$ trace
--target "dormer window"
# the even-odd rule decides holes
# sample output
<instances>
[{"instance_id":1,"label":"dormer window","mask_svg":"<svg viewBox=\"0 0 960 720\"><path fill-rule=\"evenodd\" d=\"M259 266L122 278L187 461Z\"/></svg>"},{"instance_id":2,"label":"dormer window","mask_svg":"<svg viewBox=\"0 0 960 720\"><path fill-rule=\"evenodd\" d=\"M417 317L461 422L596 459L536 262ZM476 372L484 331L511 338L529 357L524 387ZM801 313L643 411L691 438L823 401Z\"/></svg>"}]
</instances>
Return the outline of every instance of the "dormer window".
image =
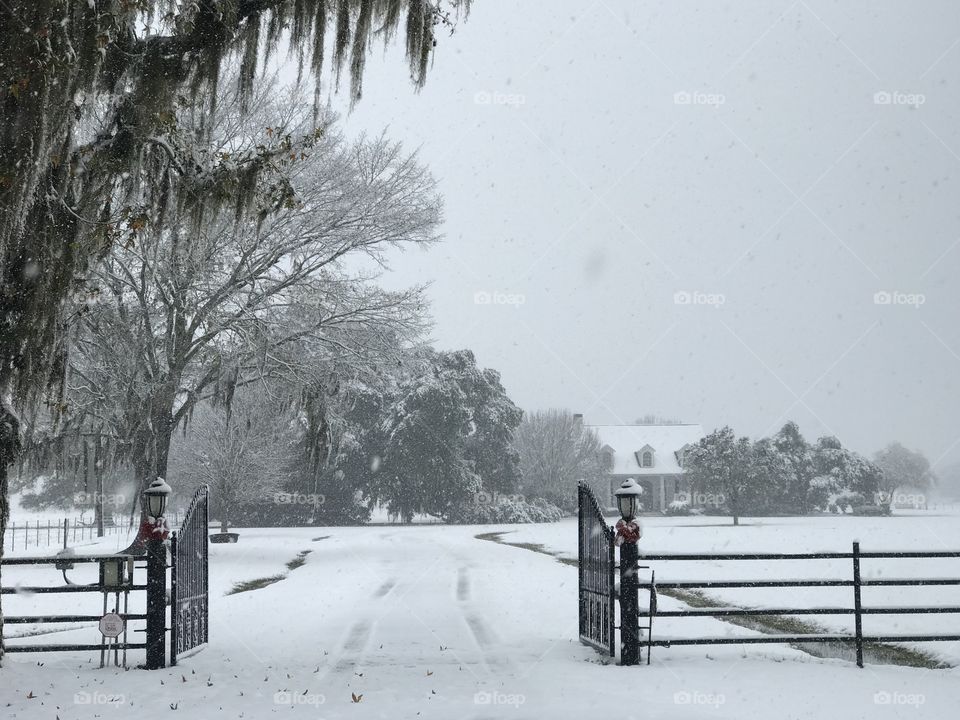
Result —
<instances>
[{"instance_id":1,"label":"dormer window","mask_svg":"<svg viewBox=\"0 0 960 720\"><path fill-rule=\"evenodd\" d=\"M648 444L636 452L635 453L635 457L638 465L642 468L652 468L654 464L654 449Z\"/></svg>"},{"instance_id":2,"label":"dormer window","mask_svg":"<svg viewBox=\"0 0 960 720\"><path fill-rule=\"evenodd\" d=\"M614 464L614 450L609 445L605 445L600 451L600 459L606 469L612 469Z\"/></svg>"}]
</instances>

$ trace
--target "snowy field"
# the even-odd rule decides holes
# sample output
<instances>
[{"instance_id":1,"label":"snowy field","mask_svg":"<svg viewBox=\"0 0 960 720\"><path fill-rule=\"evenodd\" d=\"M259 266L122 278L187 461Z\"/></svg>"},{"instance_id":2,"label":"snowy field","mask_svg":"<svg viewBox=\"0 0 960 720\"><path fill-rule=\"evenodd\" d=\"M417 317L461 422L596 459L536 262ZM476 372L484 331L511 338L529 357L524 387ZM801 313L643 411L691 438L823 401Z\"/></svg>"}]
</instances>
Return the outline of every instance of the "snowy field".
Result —
<instances>
[{"instance_id":1,"label":"snowy field","mask_svg":"<svg viewBox=\"0 0 960 720\"><path fill-rule=\"evenodd\" d=\"M576 556L576 523L569 520L555 525L459 527L381 527L242 530L239 545L211 545L211 644L173 669L155 671L99 669L93 653L7 656L0 686L1 717L22 720L129 717L152 718L512 718L859 718L952 718L960 698L960 671L871 666L863 670L841 660L818 660L784 645L655 649L652 665L629 668L604 665L599 655L577 641L577 569L543 554L474 538L477 533L503 530L505 541L542 543L553 551ZM925 515L919 517L763 519L732 529L717 518L647 518L643 547L651 551L846 550L856 536L866 549L960 548L960 517ZM6 569L3 584L58 583L61 577L53 569ZM750 633L708 618L682 621L685 634ZM30 639L34 642L97 642L97 629L86 627ZM280 574L286 578L261 589L226 596L235 583ZM658 569L658 577L696 577L719 570L708 566ZM12 615L27 612L37 598L5 596L4 609ZM865 575L929 574L923 568L865 568ZM99 612L96 599L75 598L60 610ZM769 576L781 570L770 565L743 570L741 577ZM922 604L956 602L947 587ZM122 541L112 538L88 550L116 551ZM305 565L289 571L285 564L308 549ZM941 616L942 629L960 629L958 616ZM960 570L936 565L929 572L945 577ZM759 604L756 598L729 597L743 604ZM663 597L661 608L677 608L677 602ZM945 655L957 657L957 648L942 648ZM845 577L846 568L828 568Z\"/></svg>"}]
</instances>

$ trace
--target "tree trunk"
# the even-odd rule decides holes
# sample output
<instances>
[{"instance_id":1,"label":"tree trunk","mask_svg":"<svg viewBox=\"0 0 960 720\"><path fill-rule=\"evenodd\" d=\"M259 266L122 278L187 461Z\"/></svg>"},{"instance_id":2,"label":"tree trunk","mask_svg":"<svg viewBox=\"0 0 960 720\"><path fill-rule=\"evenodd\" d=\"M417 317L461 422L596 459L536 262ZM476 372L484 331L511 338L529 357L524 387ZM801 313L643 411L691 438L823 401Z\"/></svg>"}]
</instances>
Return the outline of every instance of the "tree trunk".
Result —
<instances>
[{"instance_id":1,"label":"tree trunk","mask_svg":"<svg viewBox=\"0 0 960 720\"><path fill-rule=\"evenodd\" d=\"M103 511L104 507L104 491L103 476L102 472L95 471L96 475L95 506L95 521L97 529L97 537L104 537L104 515Z\"/></svg>"},{"instance_id":2,"label":"tree trunk","mask_svg":"<svg viewBox=\"0 0 960 720\"><path fill-rule=\"evenodd\" d=\"M4 459L0 457L0 560L3 559L5 535L9 515L8 494L8 467ZM3 625L3 615L2 604L0 604L0 665L1 667L4 656ZM2 584L2 566L0 566L0 584Z\"/></svg>"},{"instance_id":3,"label":"tree trunk","mask_svg":"<svg viewBox=\"0 0 960 720\"><path fill-rule=\"evenodd\" d=\"M9 501L8 470L19 454L21 448L20 439L20 423L9 401L10 392L0 392L0 561L3 557L5 533L9 517ZM3 627L3 616L2 603L0 603L0 665L4 656ZM2 568L0 568L0 584L2 584Z\"/></svg>"},{"instance_id":4,"label":"tree trunk","mask_svg":"<svg viewBox=\"0 0 960 720\"><path fill-rule=\"evenodd\" d=\"M133 460L133 468L135 492L131 500L129 525L133 529L137 509L140 505L141 520L146 512L142 506L141 500L143 491L149 482L148 479L151 473L151 462L146 458L140 457Z\"/></svg>"},{"instance_id":5,"label":"tree trunk","mask_svg":"<svg viewBox=\"0 0 960 720\"><path fill-rule=\"evenodd\" d=\"M221 533L227 533L229 530L229 523L228 519L226 515L223 515L221 522Z\"/></svg>"},{"instance_id":6,"label":"tree trunk","mask_svg":"<svg viewBox=\"0 0 960 720\"><path fill-rule=\"evenodd\" d=\"M738 515L734 515L733 518L733 525L735 526L739 526L739 517Z\"/></svg>"},{"instance_id":7,"label":"tree trunk","mask_svg":"<svg viewBox=\"0 0 960 720\"><path fill-rule=\"evenodd\" d=\"M166 412L158 419L160 424L156 431L156 446L155 477L167 479L169 451L172 439L173 429L173 423L172 412Z\"/></svg>"},{"instance_id":8,"label":"tree trunk","mask_svg":"<svg viewBox=\"0 0 960 720\"><path fill-rule=\"evenodd\" d=\"M176 398L176 392L179 385L179 374L171 371L171 377L163 383L154 393L151 401L152 411L151 423L153 431L154 477L167 478L169 452L174 428L174 406Z\"/></svg>"}]
</instances>

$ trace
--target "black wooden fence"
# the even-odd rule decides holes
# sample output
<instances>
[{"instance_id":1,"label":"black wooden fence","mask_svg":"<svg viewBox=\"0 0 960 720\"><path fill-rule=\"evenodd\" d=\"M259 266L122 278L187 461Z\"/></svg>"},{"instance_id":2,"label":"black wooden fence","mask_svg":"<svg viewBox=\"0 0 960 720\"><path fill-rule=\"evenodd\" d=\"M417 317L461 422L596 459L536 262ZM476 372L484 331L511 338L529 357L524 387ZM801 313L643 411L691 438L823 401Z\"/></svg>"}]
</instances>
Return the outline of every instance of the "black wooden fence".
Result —
<instances>
[{"instance_id":1,"label":"black wooden fence","mask_svg":"<svg viewBox=\"0 0 960 720\"><path fill-rule=\"evenodd\" d=\"M178 655L208 642L209 625L208 580L208 488L205 484L197 490L178 531L173 536L171 542L172 567L171 586L171 627L170 664L176 665Z\"/></svg>"},{"instance_id":2,"label":"black wooden fence","mask_svg":"<svg viewBox=\"0 0 960 720\"><path fill-rule=\"evenodd\" d=\"M579 520L579 632L581 642L611 656L615 656L615 614L614 557L613 530L607 525L592 491L582 483L578 488Z\"/></svg>"},{"instance_id":3,"label":"black wooden fence","mask_svg":"<svg viewBox=\"0 0 960 720\"><path fill-rule=\"evenodd\" d=\"M175 665L178 655L207 643L209 622L207 529L208 521L208 487L202 486L195 494L181 525L170 541L172 564L167 565L167 547L157 538L147 541L147 555L56 555L44 557L2 557L0 563L5 569L9 566L49 565L53 571L63 573L64 585L13 586L0 588L1 594L25 596L64 593L100 593L103 599L100 613L50 613L6 616L5 622L10 625L34 625L99 622L109 614L119 614L123 622L120 639L101 638L101 643L50 644L6 642L5 650L14 653L101 650L101 666L106 652L114 652L114 661L118 663L121 649L126 666L126 651L130 649L146 649L148 670L162 667L165 654L167 599L166 586L167 569L171 569L170 618L170 662ZM67 574L77 565L99 563L99 581L87 584L76 584ZM145 590L147 613L129 612L129 593ZM129 622L146 620L146 628L133 628L132 632L146 632L145 642L128 642ZM140 583L134 583L134 568L145 575Z\"/></svg>"},{"instance_id":4,"label":"black wooden fence","mask_svg":"<svg viewBox=\"0 0 960 720\"><path fill-rule=\"evenodd\" d=\"M788 553L645 553L638 558L615 563L615 533L607 524L590 489L581 483L578 490L579 520L579 632L581 642L611 656L616 654L616 602L620 603L621 627L624 608L647 621L640 626L645 633L649 659L650 648L688 645L755 644L849 643L855 645L857 665L863 667L864 643L919 643L960 640L960 622L955 625L956 630L928 633L863 633L864 615L929 615L960 614L960 604L864 606L862 588L960 586L960 577L862 578L861 567L865 561L888 559L960 559L960 551L862 551L858 542L854 542L850 552ZM738 617L819 616L853 615L853 632L821 632L708 637L653 637L654 618L712 617L719 619ZM806 607L746 607L728 606L706 607L699 604L710 600L701 595L696 606L673 610L659 610L657 598L660 591L694 591L724 589L771 588L851 588L850 604ZM693 561L724 562L760 561L764 563L810 560L850 560L850 578L810 578L735 580L662 580L677 563ZM641 568L651 570L650 581L645 585L649 595L646 612L638 611L636 583L624 583L623 577L636 578ZM622 662L632 665L638 657L639 636L621 630ZM622 591L616 592L613 572L619 567Z\"/></svg>"},{"instance_id":5,"label":"black wooden fence","mask_svg":"<svg viewBox=\"0 0 960 720\"><path fill-rule=\"evenodd\" d=\"M5 587L0 588L0 594L7 595L85 594L96 593L102 595L102 607L99 613L47 613L35 615L6 615L3 621L7 625L31 625L96 623L109 611L120 615L125 623L122 638L112 641L101 636L100 642L61 644L18 643L16 638L5 638L5 652L10 653L22 653L101 650L101 666L107 649L115 653L123 650L125 664L126 650L146 648L146 642L128 642L129 621L144 621L146 614L129 612L128 593L146 590L145 584L135 582L135 569L143 572L143 557L122 555L100 556L32 557L1 558L0 563L5 568L11 566L48 566L63 573L67 584ZM87 584L72 584L66 573L83 564L99 564L99 581ZM105 572L104 567L108 564L113 566L112 580ZM78 597L77 605L83 606Z\"/></svg>"},{"instance_id":6,"label":"black wooden fence","mask_svg":"<svg viewBox=\"0 0 960 720\"><path fill-rule=\"evenodd\" d=\"M696 637L647 637L648 652L650 646L775 643L854 643L858 666L863 667L863 643L960 641L960 632L913 634L863 634L862 619L865 615L960 614L960 606L945 605L864 607L862 600L862 587L931 586L960 586L960 577L862 579L861 566L864 560L881 559L913 559L960 558L960 551L896 551L862 552L859 543L854 542L852 552L792 553L643 554L640 559L656 568L662 579L665 568L654 563L671 563L689 561L734 561L849 560L851 564L851 579L827 579L817 578L789 579L656 581L649 584L651 603L648 612L641 614L652 622L652 618L709 617L715 618L755 616L854 615L854 633L769 634L749 636ZM730 588L788 588L792 587L851 587L850 605L809 607L699 607L668 611L658 609L655 600L658 590L700 590Z\"/></svg>"}]
</instances>

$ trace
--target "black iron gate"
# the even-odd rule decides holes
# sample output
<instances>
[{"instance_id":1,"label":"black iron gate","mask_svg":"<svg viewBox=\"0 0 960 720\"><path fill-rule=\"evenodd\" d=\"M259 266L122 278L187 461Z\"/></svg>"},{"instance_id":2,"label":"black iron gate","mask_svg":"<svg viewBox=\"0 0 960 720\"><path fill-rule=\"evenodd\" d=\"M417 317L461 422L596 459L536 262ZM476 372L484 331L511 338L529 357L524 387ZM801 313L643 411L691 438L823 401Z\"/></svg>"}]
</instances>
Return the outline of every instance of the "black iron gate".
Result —
<instances>
[{"instance_id":1,"label":"black iron gate","mask_svg":"<svg viewBox=\"0 0 960 720\"><path fill-rule=\"evenodd\" d=\"M204 485L197 490L178 531L173 535L171 543L172 566L171 583L171 627L170 664L176 665L178 655L208 642L208 486Z\"/></svg>"},{"instance_id":2,"label":"black iron gate","mask_svg":"<svg viewBox=\"0 0 960 720\"><path fill-rule=\"evenodd\" d=\"M613 530L607 525L595 497L589 487L580 483L578 491L579 527L579 633L581 642L611 656L615 656L615 637L614 538Z\"/></svg>"}]
</instances>

